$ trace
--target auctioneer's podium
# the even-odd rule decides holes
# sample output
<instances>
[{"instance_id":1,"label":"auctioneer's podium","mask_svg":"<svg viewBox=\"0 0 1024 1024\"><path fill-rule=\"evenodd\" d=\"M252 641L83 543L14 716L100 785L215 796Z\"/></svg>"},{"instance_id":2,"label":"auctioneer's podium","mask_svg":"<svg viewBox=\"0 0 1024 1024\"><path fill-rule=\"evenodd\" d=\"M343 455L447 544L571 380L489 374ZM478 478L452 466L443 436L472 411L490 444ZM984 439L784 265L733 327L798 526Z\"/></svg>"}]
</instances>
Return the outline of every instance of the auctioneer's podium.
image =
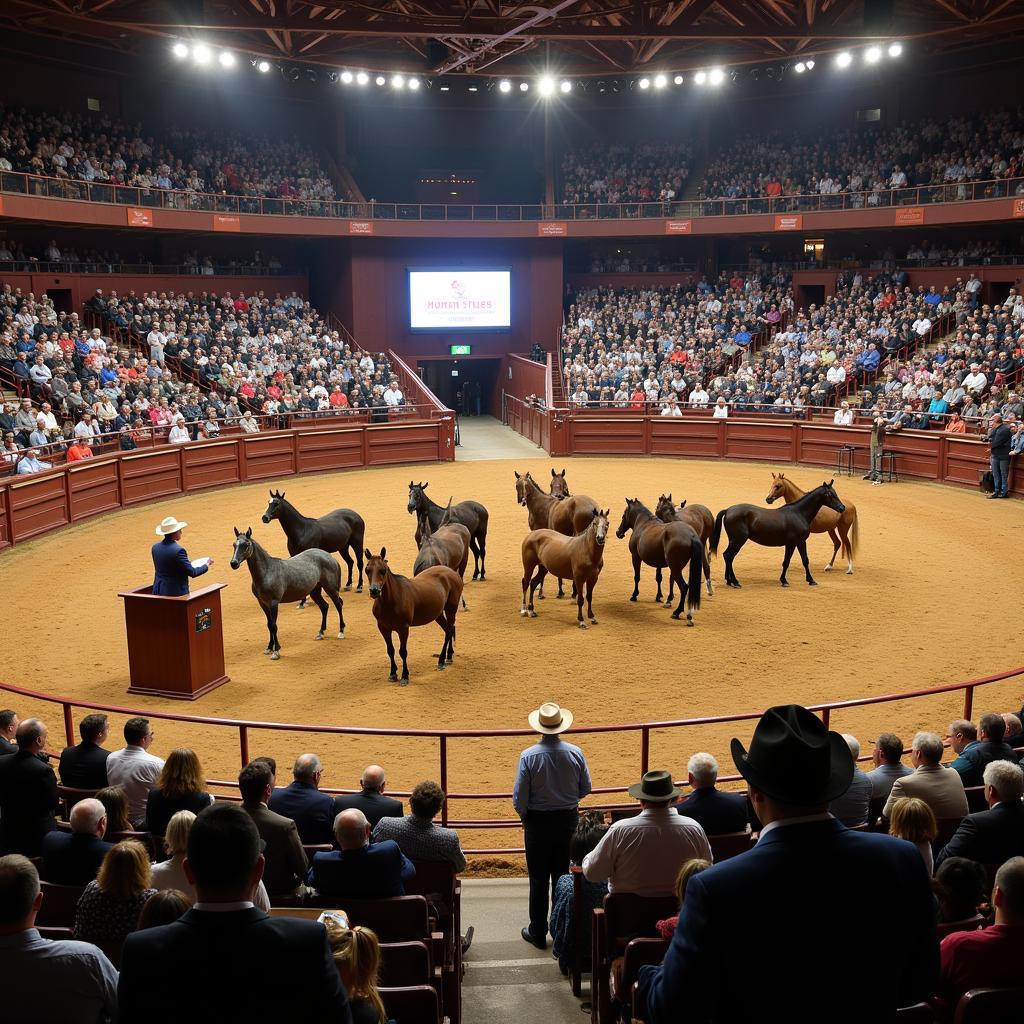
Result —
<instances>
[{"instance_id":1,"label":"auctioneer's podium","mask_svg":"<svg viewBox=\"0 0 1024 1024\"><path fill-rule=\"evenodd\" d=\"M192 700L229 681L225 673L220 590L227 585L218 582L178 598L152 595L152 585L117 594L124 600L130 671L129 693Z\"/></svg>"}]
</instances>

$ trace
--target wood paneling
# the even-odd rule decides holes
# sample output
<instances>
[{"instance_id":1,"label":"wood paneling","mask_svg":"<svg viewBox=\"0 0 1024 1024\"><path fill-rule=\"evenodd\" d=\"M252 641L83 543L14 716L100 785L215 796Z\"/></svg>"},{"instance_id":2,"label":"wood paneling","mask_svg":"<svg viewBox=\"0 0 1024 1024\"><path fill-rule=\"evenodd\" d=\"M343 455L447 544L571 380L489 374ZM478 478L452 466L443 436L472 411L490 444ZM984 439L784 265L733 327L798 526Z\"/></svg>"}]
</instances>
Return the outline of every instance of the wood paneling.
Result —
<instances>
[{"instance_id":1,"label":"wood paneling","mask_svg":"<svg viewBox=\"0 0 1024 1024\"><path fill-rule=\"evenodd\" d=\"M11 537L16 541L22 541L68 524L70 520L64 472L45 476L22 478L10 486Z\"/></svg>"},{"instance_id":2,"label":"wood paneling","mask_svg":"<svg viewBox=\"0 0 1024 1024\"><path fill-rule=\"evenodd\" d=\"M248 481L291 475L296 472L296 457L293 434L283 432L264 435L244 435L241 442L244 465L243 478Z\"/></svg>"},{"instance_id":3,"label":"wood paneling","mask_svg":"<svg viewBox=\"0 0 1024 1024\"><path fill-rule=\"evenodd\" d=\"M121 507L118 462L106 460L92 460L74 466L67 472L70 501L70 518L72 522Z\"/></svg>"},{"instance_id":4,"label":"wood paneling","mask_svg":"<svg viewBox=\"0 0 1024 1024\"><path fill-rule=\"evenodd\" d=\"M223 440L195 446L189 445L182 446L181 455L183 474L183 490L188 491L240 482L241 478L239 463L239 446L236 440Z\"/></svg>"},{"instance_id":5,"label":"wood paneling","mask_svg":"<svg viewBox=\"0 0 1024 1024\"><path fill-rule=\"evenodd\" d=\"M131 505L183 492L183 487L179 448L171 450L164 449L151 452L123 456L121 460L122 490L122 500L125 505Z\"/></svg>"},{"instance_id":6,"label":"wood paneling","mask_svg":"<svg viewBox=\"0 0 1024 1024\"><path fill-rule=\"evenodd\" d=\"M322 471L347 468L356 468L365 464L363 446L364 430L360 428L337 428L299 433L296 440L297 446L298 472Z\"/></svg>"},{"instance_id":7,"label":"wood paneling","mask_svg":"<svg viewBox=\"0 0 1024 1024\"><path fill-rule=\"evenodd\" d=\"M728 458L747 459L762 461L794 461L794 433L795 425L788 421L775 423L769 420L761 421L726 420L726 437L723 455Z\"/></svg>"},{"instance_id":8,"label":"wood paneling","mask_svg":"<svg viewBox=\"0 0 1024 1024\"><path fill-rule=\"evenodd\" d=\"M367 465L384 465L426 461L440 458L438 447L439 436L437 427L432 424L406 424L401 425L385 425L367 428Z\"/></svg>"}]
</instances>

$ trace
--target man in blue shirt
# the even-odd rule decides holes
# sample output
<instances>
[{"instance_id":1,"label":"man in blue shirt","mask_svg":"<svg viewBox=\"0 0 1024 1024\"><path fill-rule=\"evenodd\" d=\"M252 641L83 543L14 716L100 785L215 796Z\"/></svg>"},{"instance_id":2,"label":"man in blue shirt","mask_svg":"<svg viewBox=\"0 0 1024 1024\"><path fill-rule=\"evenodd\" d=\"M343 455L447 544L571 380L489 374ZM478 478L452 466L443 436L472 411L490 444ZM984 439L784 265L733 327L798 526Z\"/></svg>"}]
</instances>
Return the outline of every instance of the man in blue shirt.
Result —
<instances>
[{"instance_id":1,"label":"man in blue shirt","mask_svg":"<svg viewBox=\"0 0 1024 1024\"><path fill-rule=\"evenodd\" d=\"M210 557L205 564L194 566L189 559L186 551L179 543L182 529L189 524L177 521L175 517L166 517L156 529L155 533L163 539L152 546L152 551L155 573L152 594L162 596L183 596L189 593L189 579L206 573L214 561Z\"/></svg>"},{"instance_id":2,"label":"man in blue shirt","mask_svg":"<svg viewBox=\"0 0 1024 1024\"><path fill-rule=\"evenodd\" d=\"M529 909L531 924L520 931L523 939L540 949L546 948L549 892L558 878L569 871L569 844L577 823L579 802L591 792L592 785L585 757L579 748L560 739L559 735L571 727L573 720L571 712L555 703L546 703L528 715L530 727L543 736L541 740L521 753L513 794L513 804L524 825L526 858L530 884Z\"/></svg>"},{"instance_id":3,"label":"man in blue shirt","mask_svg":"<svg viewBox=\"0 0 1024 1024\"><path fill-rule=\"evenodd\" d=\"M43 461L39 459L39 453L37 449L31 448L18 462L16 472L19 475L25 475L37 473L51 468L51 463Z\"/></svg>"}]
</instances>

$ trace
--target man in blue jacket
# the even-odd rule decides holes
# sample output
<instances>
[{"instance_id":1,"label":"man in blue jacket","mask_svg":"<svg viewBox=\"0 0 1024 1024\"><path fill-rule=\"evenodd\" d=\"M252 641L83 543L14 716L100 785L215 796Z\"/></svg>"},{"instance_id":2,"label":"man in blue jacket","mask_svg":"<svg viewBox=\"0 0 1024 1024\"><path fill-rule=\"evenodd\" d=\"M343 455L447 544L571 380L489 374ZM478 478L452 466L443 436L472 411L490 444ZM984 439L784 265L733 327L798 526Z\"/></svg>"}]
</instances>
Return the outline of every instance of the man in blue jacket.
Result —
<instances>
[{"instance_id":1,"label":"man in blue jacket","mask_svg":"<svg viewBox=\"0 0 1024 1024\"><path fill-rule=\"evenodd\" d=\"M182 531L188 524L171 516L164 519L154 532L163 539L152 546L152 555L155 571L152 593L158 596L181 596L189 594L189 579L205 574L213 563L213 559L209 558L204 565L193 566L184 548L179 543Z\"/></svg>"},{"instance_id":2,"label":"man in blue jacket","mask_svg":"<svg viewBox=\"0 0 1024 1024\"><path fill-rule=\"evenodd\" d=\"M689 879L675 935L662 966L641 968L640 995L649 1024L747 1021L778 1016L794 1021L827 1020L831 1023L894 1018L897 1007L914 1004L933 993L939 965L933 897L923 859L914 845L891 837L848 830L828 813L828 804L850 787L854 762L846 742L802 706L771 707L759 720L748 752L736 738L732 742L733 759L746 781L753 809L763 826L756 847ZM899 941L890 945L884 963L873 966L863 959L863 929L882 921L899 923Z\"/></svg>"}]
</instances>

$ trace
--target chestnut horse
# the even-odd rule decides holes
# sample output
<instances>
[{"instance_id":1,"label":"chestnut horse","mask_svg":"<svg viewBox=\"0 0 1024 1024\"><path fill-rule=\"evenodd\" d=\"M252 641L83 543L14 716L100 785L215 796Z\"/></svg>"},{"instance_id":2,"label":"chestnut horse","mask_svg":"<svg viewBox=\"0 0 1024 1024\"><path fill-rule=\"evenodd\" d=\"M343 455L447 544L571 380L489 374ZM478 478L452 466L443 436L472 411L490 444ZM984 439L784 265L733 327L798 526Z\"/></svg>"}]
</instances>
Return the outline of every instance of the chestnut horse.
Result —
<instances>
[{"instance_id":1,"label":"chestnut horse","mask_svg":"<svg viewBox=\"0 0 1024 1024\"><path fill-rule=\"evenodd\" d=\"M616 536L622 540L627 530L632 530L629 546L634 572L634 589L629 601L636 602L638 598L641 563L656 567L657 594L656 599L660 605L662 598L662 568L669 568L669 578L679 586L679 604L672 614L672 619L679 619L688 600L687 625L693 626L693 612L701 607L701 574L704 558L703 544L697 532L687 523L676 521L667 523L659 521L639 499L628 499ZM688 585L684 586L682 570L688 563L690 567Z\"/></svg>"},{"instance_id":2,"label":"chestnut horse","mask_svg":"<svg viewBox=\"0 0 1024 1024\"><path fill-rule=\"evenodd\" d=\"M488 510L477 501L467 500L450 507L450 521L464 525L469 530L471 537L470 547L474 557L474 570L473 579L485 580L486 539L488 524ZM410 514L418 514L424 510L429 518L432 529L436 530L440 526L446 510L432 501L425 493L428 483L426 482L416 484L410 481L409 488L409 498L407 508ZM417 525L415 540L418 548L421 538L421 531Z\"/></svg>"},{"instance_id":3,"label":"chestnut horse","mask_svg":"<svg viewBox=\"0 0 1024 1024\"><path fill-rule=\"evenodd\" d=\"M701 539L703 548L703 566L708 596L713 596L713 591L707 547L714 525L714 516L710 509L700 504L688 505L685 499L677 508L674 504L671 493L659 497L655 512L657 518L663 522L683 521L691 526ZM672 602L674 582L670 579L667 604Z\"/></svg>"},{"instance_id":4,"label":"chestnut horse","mask_svg":"<svg viewBox=\"0 0 1024 1024\"><path fill-rule=\"evenodd\" d=\"M717 554L723 523L729 536L729 544L724 554L726 585L738 588L741 586L732 568L734 559L748 539L765 546L785 546L785 553L780 580L782 587L789 587L786 575L794 549L799 552L809 586L817 585L811 574L806 549L806 541L809 535L812 521L822 507L827 507L840 514L844 512L845 507L829 481L779 509L768 509L750 504L737 504L722 510L717 515L710 543L711 554Z\"/></svg>"},{"instance_id":5,"label":"chestnut horse","mask_svg":"<svg viewBox=\"0 0 1024 1024\"><path fill-rule=\"evenodd\" d=\"M821 508L810 525L811 533L828 533L834 545L833 555L823 571L832 571L837 554L842 546L844 556L848 563L847 574L853 574L854 570L853 559L858 547L858 518L856 506L846 502L844 513L839 514L827 507ZM786 504L791 503L803 496L805 492L782 473L777 475L773 473L771 489L766 498L767 504L771 504L780 496Z\"/></svg>"},{"instance_id":6,"label":"chestnut horse","mask_svg":"<svg viewBox=\"0 0 1024 1024\"><path fill-rule=\"evenodd\" d=\"M436 532L432 531L428 515L424 512L419 513L418 524L421 535L420 548L413 567L413 577L419 575L424 569L437 565L445 565L457 572L463 581L470 551L470 532L463 524L449 522L448 513L450 512L451 498L445 516ZM461 602L463 610L467 609L464 595Z\"/></svg>"},{"instance_id":7,"label":"chestnut horse","mask_svg":"<svg viewBox=\"0 0 1024 1024\"><path fill-rule=\"evenodd\" d=\"M588 616L592 624L597 624L592 605L593 591L603 566L603 550L609 526L607 512L594 509L589 527L582 533L569 537L550 529L538 529L527 534L522 543L523 574L521 616L538 617L534 607L534 592L549 571L560 577L573 579L576 591L578 612L577 619L579 628L586 629L582 610L585 591ZM529 600L527 604L527 590L529 586Z\"/></svg>"},{"instance_id":8,"label":"chestnut horse","mask_svg":"<svg viewBox=\"0 0 1024 1024\"><path fill-rule=\"evenodd\" d=\"M444 630L444 639L438 659L437 671L441 671L453 661L456 618L464 582L454 569L440 565L427 568L411 580L391 572L386 559L386 548L382 548L379 555L374 555L366 548L365 574L369 593L374 602L372 610L380 632L385 640L390 663L389 681L398 681L392 633L398 633L403 670L400 684L408 685L407 643L409 628L437 622Z\"/></svg>"}]
</instances>

